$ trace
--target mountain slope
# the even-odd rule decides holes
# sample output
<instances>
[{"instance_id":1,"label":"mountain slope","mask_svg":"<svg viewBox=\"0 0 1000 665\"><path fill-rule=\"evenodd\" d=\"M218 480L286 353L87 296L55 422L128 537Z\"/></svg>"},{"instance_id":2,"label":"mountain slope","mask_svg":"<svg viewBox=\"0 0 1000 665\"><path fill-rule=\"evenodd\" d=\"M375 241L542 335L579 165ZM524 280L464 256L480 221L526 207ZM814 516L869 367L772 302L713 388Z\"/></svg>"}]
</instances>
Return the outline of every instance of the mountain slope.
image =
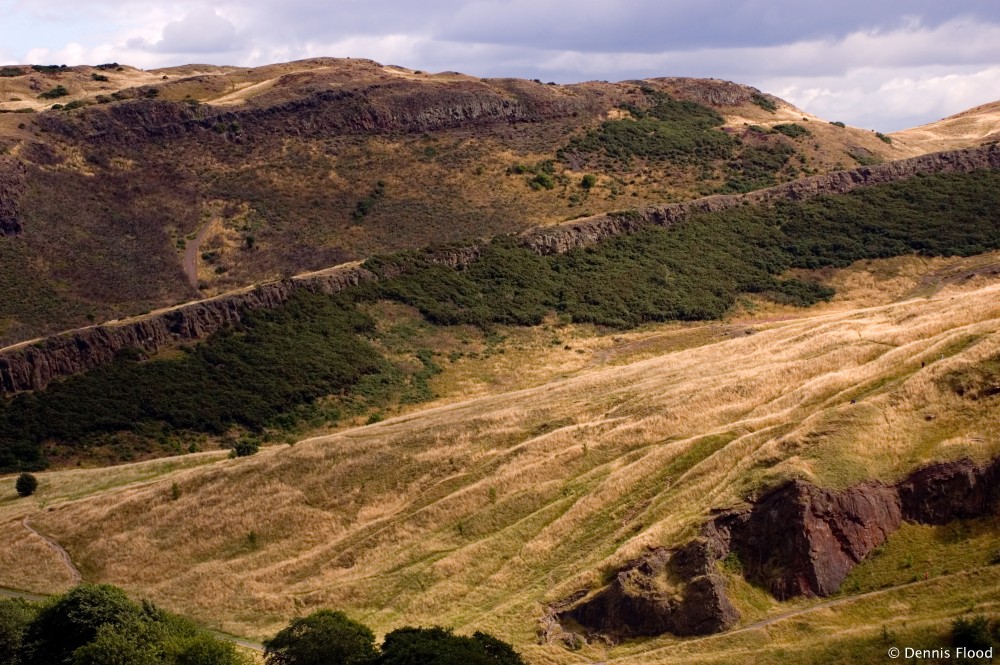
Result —
<instances>
[{"instance_id":1,"label":"mountain slope","mask_svg":"<svg viewBox=\"0 0 1000 665\"><path fill-rule=\"evenodd\" d=\"M911 155L865 131L831 125L747 86L714 80L678 79L556 85L512 79L478 79L454 73L426 74L363 60L320 59L251 69L193 66L146 72L120 66L57 68L6 67L0 85L0 153L0 211L17 204L16 220L0 224L18 232L0 239L0 344L20 341L60 329L131 315L263 281L394 250L498 235L606 211L686 199L719 191L747 191L812 174ZM39 99L62 86L65 96ZM6 182L25 182L15 192Z\"/></svg>"},{"instance_id":2,"label":"mountain slope","mask_svg":"<svg viewBox=\"0 0 1000 665\"><path fill-rule=\"evenodd\" d=\"M934 576L918 586L796 617L793 629L785 624L691 643L666 637L606 649L599 640L579 652L534 643L546 606L606 583L609 572L653 546L678 546L714 509L734 506L789 477L805 478L826 487L843 488L871 478L892 482L930 461L968 456L983 461L999 454L994 397L977 398L954 387L983 376L1000 352L996 278L964 279L961 264L940 259L937 267L871 281L884 267L847 271L840 279L864 278L866 298L910 293L928 278L940 282L933 296L871 306L841 301L802 318L756 321L719 339L695 327L640 334L644 347L591 356L598 364L533 387L450 403L339 434L268 449L253 458L213 462L204 456L177 461L201 466L173 472L161 461L154 481L115 489L151 466L89 474L99 485L82 488L87 471L45 474L40 501L69 497L32 516L32 525L64 545L86 578L113 582L229 631L258 636L274 630L293 614L324 605L345 609L382 631L406 623L441 623L465 630L484 628L512 640L537 663L580 663L580 657L627 662L714 662L754 651L757 662L774 662L780 648L866 658L881 650L879 621L903 635L942 634L949 618L996 596L1000 569L986 567L997 546L995 526L971 524L952 537L947 527L908 527L901 533L919 567L861 567L856 583L899 584L926 570ZM731 576L728 580L745 625L808 606L807 600L782 604ZM58 580L59 561L41 556L28 565L4 568L3 585L24 586L46 569ZM17 522L5 522L5 556L23 557L27 547ZM2 510L11 518L25 507L7 499ZM965 557L943 574L940 558L960 556ZM891 538L885 556L896 556Z\"/></svg>"},{"instance_id":3,"label":"mountain slope","mask_svg":"<svg viewBox=\"0 0 1000 665\"><path fill-rule=\"evenodd\" d=\"M994 143L1000 140L1000 101L979 106L935 122L891 134L892 139L904 149L925 152L945 150L960 146Z\"/></svg>"}]
</instances>

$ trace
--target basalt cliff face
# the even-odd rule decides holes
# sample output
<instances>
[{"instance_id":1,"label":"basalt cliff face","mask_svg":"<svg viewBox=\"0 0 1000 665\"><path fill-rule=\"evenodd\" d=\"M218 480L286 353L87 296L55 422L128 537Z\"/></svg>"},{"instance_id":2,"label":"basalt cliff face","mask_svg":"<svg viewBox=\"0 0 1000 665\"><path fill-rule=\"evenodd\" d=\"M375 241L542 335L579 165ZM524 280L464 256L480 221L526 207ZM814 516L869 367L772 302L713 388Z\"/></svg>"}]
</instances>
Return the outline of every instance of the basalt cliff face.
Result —
<instances>
[{"instance_id":1,"label":"basalt cliff face","mask_svg":"<svg viewBox=\"0 0 1000 665\"><path fill-rule=\"evenodd\" d=\"M0 236L8 236L19 235L23 229L19 215L18 204L18 198L26 187L25 167L20 161L7 157L0 157Z\"/></svg>"},{"instance_id":2,"label":"basalt cliff face","mask_svg":"<svg viewBox=\"0 0 1000 665\"><path fill-rule=\"evenodd\" d=\"M915 471L893 486L870 482L840 491L827 490L797 479L764 495L749 508L722 513L703 526L700 537L673 551L659 548L621 568L610 585L595 593L560 605L549 618L548 631L553 625L582 626L586 632L613 639L664 634L691 635L721 632L733 626L740 618L726 594L726 585L717 563L731 556L740 562L744 578L769 590L779 600L799 596L826 596L837 591L847 574L905 522L942 525L956 519L978 517L995 513L1000 503L1000 458L980 466L968 459L932 465Z\"/></svg>"},{"instance_id":3,"label":"basalt cliff face","mask_svg":"<svg viewBox=\"0 0 1000 665\"><path fill-rule=\"evenodd\" d=\"M0 395L45 388L53 379L82 372L110 361L122 348L135 347L150 353L176 344L201 340L225 326L238 322L242 312L282 305L296 288L333 293L359 282L378 278L372 272L359 268L329 270L184 305L144 317L71 331L0 351ZM820 195L845 193L861 187L883 184L923 174L973 171L981 169L1000 169L1000 146L992 146L928 155L892 163L818 176L742 195L714 196L688 202L654 207L630 213L604 215L528 232L519 237L522 246L541 255L561 253L651 225L670 226L696 214L719 211L746 205L766 205L785 200L801 200ZM480 254L480 247L470 246L434 251L431 260L457 269L474 261ZM16 192L20 181L16 169L7 169L15 174L9 191ZM0 197L0 214L5 209Z\"/></svg>"}]
</instances>

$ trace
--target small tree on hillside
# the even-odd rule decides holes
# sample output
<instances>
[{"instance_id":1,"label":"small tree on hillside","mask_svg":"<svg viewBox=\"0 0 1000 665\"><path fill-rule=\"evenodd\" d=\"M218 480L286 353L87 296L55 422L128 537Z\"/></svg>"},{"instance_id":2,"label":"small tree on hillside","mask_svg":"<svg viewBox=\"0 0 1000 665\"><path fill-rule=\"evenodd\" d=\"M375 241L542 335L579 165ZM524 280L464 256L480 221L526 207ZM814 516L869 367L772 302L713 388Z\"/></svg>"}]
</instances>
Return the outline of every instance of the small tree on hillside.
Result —
<instances>
[{"instance_id":1,"label":"small tree on hillside","mask_svg":"<svg viewBox=\"0 0 1000 665\"><path fill-rule=\"evenodd\" d=\"M15 483L15 488L18 494L22 497L26 497L32 495L36 490L38 486L38 479L32 474L24 472L19 475Z\"/></svg>"},{"instance_id":2,"label":"small tree on hillside","mask_svg":"<svg viewBox=\"0 0 1000 665\"><path fill-rule=\"evenodd\" d=\"M303 618L294 619L272 639L265 641L265 662L269 665L325 665L329 663L348 665L365 665L376 662L377 654L374 633L366 626L350 619L342 612L323 609Z\"/></svg>"}]
</instances>

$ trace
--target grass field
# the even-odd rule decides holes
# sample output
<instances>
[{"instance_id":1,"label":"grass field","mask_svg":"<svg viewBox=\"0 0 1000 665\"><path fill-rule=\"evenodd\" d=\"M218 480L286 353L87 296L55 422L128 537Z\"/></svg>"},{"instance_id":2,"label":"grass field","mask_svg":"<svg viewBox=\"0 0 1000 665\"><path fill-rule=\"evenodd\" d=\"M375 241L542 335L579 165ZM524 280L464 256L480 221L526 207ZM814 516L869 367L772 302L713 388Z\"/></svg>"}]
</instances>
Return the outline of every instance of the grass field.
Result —
<instances>
[{"instance_id":1,"label":"grass field","mask_svg":"<svg viewBox=\"0 0 1000 665\"><path fill-rule=\"evenodd\" d=\"M650 325L620 335L553 321L490 339L470 329L453 339L434 338L411 309L381 304L384 330L419 337L419 344L468 349L429 381L441 397L427 405L402 405L381 422L264 450L253 457L233 460L205 453L106 469L43 472L37 496L19 501L6 480L0 498L0 585L48 592L68 583L64 564L19 524L23 517L65 547L86 580L111 582L219 629L256 638L272 633L292 616L325 606L344 610L382 632L404 624L443 624L464 632L482 628L514 643L534 663L816 662L876 662L891 645L919 646L940 643L955 615L999 612L1000 566L991 565L1000 542L994 519L932 527L906 526L851 575L834 606L804 599L780 604L745 583L730 581L745 627L791 612L800 612L765 626L698 640L659 638L609 647L598 641L576 652L537 643L537 624L548 604L602 583L608 572L653 545L676 545L692 535L711 509L737 505L784 478L803 477L826 486L844 487L872 477L890 482L931 461L969 456L982 461L1000 453L996 397L975 400L955 394L948 377L986 365L1000 355L1000 284L990 273L996 254L958 260L905 257L823 272L839 291L832 301L805 311L749 298L723 323Z\"/></svg>"}]
</instances>

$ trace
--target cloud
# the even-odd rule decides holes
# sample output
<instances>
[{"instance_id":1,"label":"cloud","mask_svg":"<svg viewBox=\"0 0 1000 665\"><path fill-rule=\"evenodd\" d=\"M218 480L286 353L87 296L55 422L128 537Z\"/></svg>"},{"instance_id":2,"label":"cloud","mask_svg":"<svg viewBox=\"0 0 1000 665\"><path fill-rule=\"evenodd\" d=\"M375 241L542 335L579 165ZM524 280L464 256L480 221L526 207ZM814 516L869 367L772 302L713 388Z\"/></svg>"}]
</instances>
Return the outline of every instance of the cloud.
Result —
<instances>
[{"instance_id":1,"label":"cloud","mask_svg":"<svg viewBox=\"0 0 1000 665\"><path fill-rule=\"evenodd\" d=\"M241 46L235 25L212 8L202 7L190 11L180 20L169 22L163 27L161 39L152 43L141 37L131 39L126 43L131 48L169 54L215 54L228 53L238 50Z\"/></svg>"},{"instance_id":2,"label":"cloud","mask_svg":"<svg viewBox=\"0 0 1000 665\"><path fill-rule=\"evenodd\" d=\"M6 0L13 5L6 15L2 47L14 56L31 53L33 60L74 64L115 60L149 68L199 61L248 66L324 55L360 57L432 71L456 70L479 76L517 76L564 82L598 79L617 80L661 76L706 76L740 81L780 95L818 115L886 130L933 119L994 98L996 67L1000 67L1000 4L992 0L968 0L960 4L926 0L841 0L836 3L803 3L798 0L570 0L443 0L421 4L396 0L281 0L149 0L92 0L85 5L73 0Z\"/></svg>"}]
</instances>

